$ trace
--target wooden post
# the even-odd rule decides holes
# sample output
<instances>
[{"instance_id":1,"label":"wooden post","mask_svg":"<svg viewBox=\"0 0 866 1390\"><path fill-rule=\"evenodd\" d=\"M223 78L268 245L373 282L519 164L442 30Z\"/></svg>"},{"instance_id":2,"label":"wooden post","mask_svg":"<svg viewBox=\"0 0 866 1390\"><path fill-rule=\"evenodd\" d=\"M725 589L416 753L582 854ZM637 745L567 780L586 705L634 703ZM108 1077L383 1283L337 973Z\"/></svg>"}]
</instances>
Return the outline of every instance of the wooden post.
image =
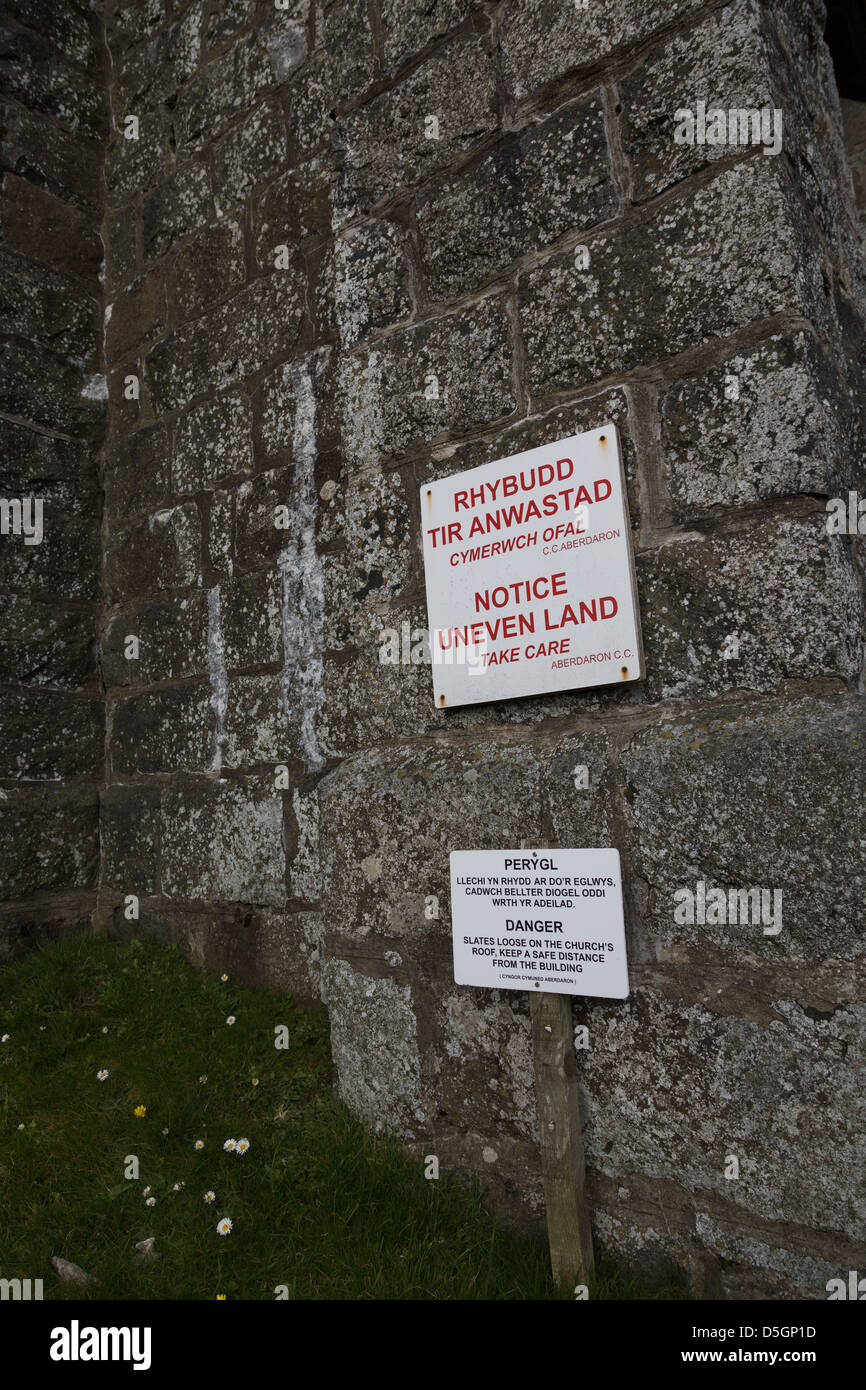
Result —
<instances>
[{"instance_id":1,"label":"wooden post","mask_svg":"<svg viewBox=\"0 0 866 1390\"><path fill-rule=\"evenodd\" d=\"M571 996L532 989L530 999L536 1101L549 1246L553 1279L562 1286L588 1285L594 1274L594 1258L590 1222L585 1190L585 1168L577 1092ZM523 840L520 847L527 850L556 849L553 844Z\"/></svg>"}]
</instances>

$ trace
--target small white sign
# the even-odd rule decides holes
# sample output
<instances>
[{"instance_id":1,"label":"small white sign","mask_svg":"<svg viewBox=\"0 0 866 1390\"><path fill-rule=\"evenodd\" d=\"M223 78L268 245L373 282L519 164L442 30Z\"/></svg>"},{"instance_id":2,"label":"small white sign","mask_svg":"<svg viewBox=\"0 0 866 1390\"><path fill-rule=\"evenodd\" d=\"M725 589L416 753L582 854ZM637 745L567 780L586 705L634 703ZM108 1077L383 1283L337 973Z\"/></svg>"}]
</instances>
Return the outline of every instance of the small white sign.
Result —
<instances>
[{"instance_id":1,"label":"small white sign","mask_svg":"<svg viewBox=\"0 0 866 1390\"><path fill-rule=\"evenodd\" d=\"M616 425L610 424L421 486L420 502L435 706L441 708L642 679L644 667L622 461Z\"/></svg>"},{"instance_id":2,"label":"small white sign","mask_svg":"<svg viewBox=\"0 0 866 1390\"><path fill-rule=\"evenodd\" d=\"M584 848L580 849L453 851L450 856L454 973L457 984L623 999L629 995L619 850L611 848Z\"/></svg>"}]
</instances>

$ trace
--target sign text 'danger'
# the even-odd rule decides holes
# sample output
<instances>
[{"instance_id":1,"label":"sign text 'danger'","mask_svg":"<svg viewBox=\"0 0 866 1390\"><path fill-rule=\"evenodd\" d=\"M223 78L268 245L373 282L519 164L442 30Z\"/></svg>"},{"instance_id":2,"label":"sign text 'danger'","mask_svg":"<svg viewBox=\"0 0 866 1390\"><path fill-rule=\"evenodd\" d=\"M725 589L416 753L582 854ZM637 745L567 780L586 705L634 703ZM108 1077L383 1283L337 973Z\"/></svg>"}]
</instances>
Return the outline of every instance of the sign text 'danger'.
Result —
<instances>
[{"instance_id":1,"label":"sign text 'danger'","mask_svg":"<svg viewBox=\"0 0 866 1390\"><path fill-rule=\"evenodd\" d=\"M421 486L421 513L435 703L439 708L642 679L643 659L623 472L617 428L613 423Z\"/></svg>"}]
</instances>

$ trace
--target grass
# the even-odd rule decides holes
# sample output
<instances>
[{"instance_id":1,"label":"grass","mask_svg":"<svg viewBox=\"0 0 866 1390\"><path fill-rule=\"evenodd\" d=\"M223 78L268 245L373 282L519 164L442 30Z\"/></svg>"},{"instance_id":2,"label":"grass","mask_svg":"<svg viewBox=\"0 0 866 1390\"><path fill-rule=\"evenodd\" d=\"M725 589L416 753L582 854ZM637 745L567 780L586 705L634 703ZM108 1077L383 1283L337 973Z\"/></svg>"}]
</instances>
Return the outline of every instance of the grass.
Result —
<instances>
[{"instance_id":1,"label":"grass","mask_svg":"<svg viewBox=\"0 0 866 1390\"><path fill-rule=\"evenodd\" d=\"M445 1177L431 1182L391 1139L371 1137L331 1095L327 1024L281 996L245 989L194 970L176 947L81 936L37 950L0 970L0 1072L0 1278L43 1278L45 1298L180 1299L274 1299L280 1285L291 1299L556 1299L545 1247L504 1230L484 1211L477 1192ZM623 1298L687 1296L677 1282L646 1290L627 1271L603 1263L594 1295ZM49 1261L55 1254L81 1265L95 1281L84 1289L59 1281ZM159 1259L144 1267L133 1260L134 1244L151 1235ZM222 1149L226 1138L248 1138L251 1148L242 1156ZM289 1047L274 1048L276 1025L288 1028ZM227 1215L234 1225L229 1236L217 1235L217 1222ZM147 1186L156 1205L144 1205Z\"/></svg>"}]
</instances>

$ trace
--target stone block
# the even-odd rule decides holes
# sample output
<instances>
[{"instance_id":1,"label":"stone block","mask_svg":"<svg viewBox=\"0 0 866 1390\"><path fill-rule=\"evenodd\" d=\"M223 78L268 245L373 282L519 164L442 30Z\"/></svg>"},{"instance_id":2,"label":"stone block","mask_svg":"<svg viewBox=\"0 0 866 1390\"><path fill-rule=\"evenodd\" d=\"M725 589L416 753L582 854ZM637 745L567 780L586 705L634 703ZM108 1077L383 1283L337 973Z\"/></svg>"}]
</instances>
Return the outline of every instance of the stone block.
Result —
<instances>
[{"instance_id":1,"label":"stone block","mask_svg":"<svg viewBox=\"0 0 866 1390\"><path fill-rule=\"evenodd\" d=\"M549 245L568 232L590 227L612 217L616 204L607 149L603 109L598 96L572 103L498 147L469 173L424 189L417 197L417 212L431 297L438 300L464 294L503 271L515 260Z\"/></svg>"},{"instance_id":2,"label":"stone block","mask_svg":"<svg viewBox=\"0 0 866 1390\"><path fill-rule=\"evenodd\" d=\"M797 208L792 206L773 159L744 162L636 224L589 237L590 265L577 269L572 255L556 257L523 277L521 314L530 386L536 394L574 388L600 378L663 361L686 348L728 335L750 323L783 312L813 315L819 323L826 321L826 304L818 267Z\"/></svg>"},{"instance_id":3,"label":"stone block","mask_svg":"<svg viewBox=\"0 0 866 1390\"><path fill-rule=\"evenodd\" d=\"M99 858L98 799L94 788L46 787L7 791L0 801L0 874L4 886L3 901L15 901L39 893L90 889L96 886ZM43 907L43 915L47 917L49 912Z\"/></svg>"},{"instance_id":4,"label":"stone block","mask_svg":"<svg viewBox=\"0 0 866 1390\"><path fill-rule=\"evenodd\" d=\"M261 904L281 907L285 900L285 865L282 830L282 799L258 778L240 780L175 784L164 791L160 818L162 842L162 890L168 897L195 901Z\"/></svg>"},{"instance_id":5,"label":"stone block","mask_svg":"<svg viewBox=\"0 0 866 1390\"><path fill-rule=\"evenodd\" d=\"M732 960L744 954L770 961L788 957L809 960L857 960L864 948L859 906L866 886L864 815L863 709L856 697L839 696L825 699L804 698L792 704L740 706L683 717L635 734L623 758L628 816L634 843L634 872L644 884L643 930L660 940L717 946L732 953ZM698 881L727 890L759 887L782 891L782 932L764 936L763 924L676 922L673 915L679 904L687 916L688 901L673 896L685 887L696 895Z\"/></svg>"},{"instance_id":6,"label":"stone block","mask_svg":"<svg viewBox=\"0 0 866 1390\"><path fill-rule=\"evenodd\" d=\"M252 422L249 404L244 397L236 393L227 393L193 408L180 418L175 428L172 482L174 491L179 494L193 493L212 486L225 478L250 472L253 463Z\"/></svg>"}]
</instances>

